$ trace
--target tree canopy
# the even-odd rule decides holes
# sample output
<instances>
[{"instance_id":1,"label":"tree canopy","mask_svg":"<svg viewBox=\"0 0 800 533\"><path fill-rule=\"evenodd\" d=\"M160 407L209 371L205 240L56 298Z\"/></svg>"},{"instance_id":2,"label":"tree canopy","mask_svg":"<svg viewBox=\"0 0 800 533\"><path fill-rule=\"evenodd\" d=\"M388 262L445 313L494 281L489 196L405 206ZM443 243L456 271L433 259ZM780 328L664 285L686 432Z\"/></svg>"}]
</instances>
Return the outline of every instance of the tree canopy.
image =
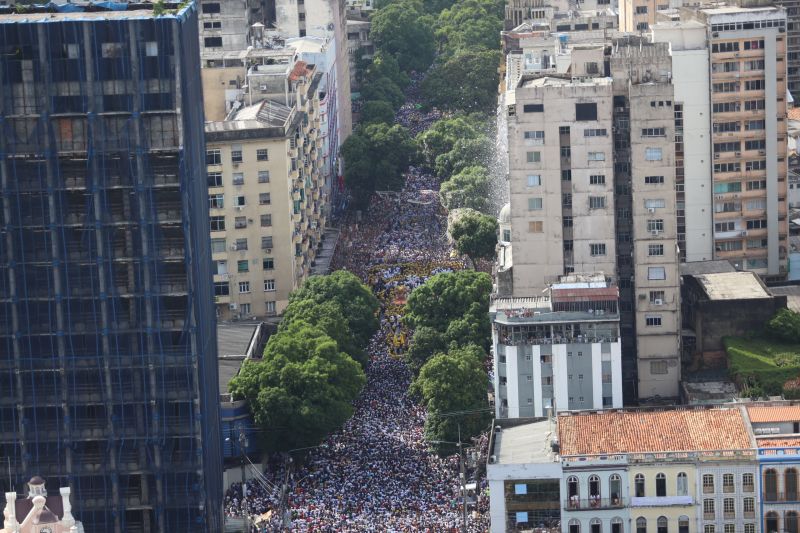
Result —
<instances>
[{"instance_id":1,"label":"tree canopy","mask_svg":"<svg viewBox=\"0 0 800 533\"><path fill-rule=\"evenodd\" d=\"M504 10L504 3L499 0L460 0L439 13L435 26L435 34L440 46L442 55L446 57L455 55L459 52L467 49L480 50L498 50L500 46L499 34L503 28Z\"/></svg>"},{"instance_id":2,"label":"tree canopy","mask_svg":"<svg viewBox=\"0 0 800 533\"><path fill-rule=\"evenodd\" d=\"M330 432L341 426L353 413L352 403L365 383L364 372L356 362L338 349L337 343L320 329L300 320L294 320L290 325L269 339L262 360L245 362L240 372L230 383L229 388L235 399L247 399L256 424L263 428L263 441L267 450L273 452L317 444Z\"/></svg>"},{"instance_id":3,"label":"tree canopy","mask_svg":"<svg viewBox=\"0 0 800 533\"><path fill-rule=\"evenodd\" d=\"M441 185L440 194L441 203L446 209L451 210L461 208L469 208L479 211L487 210L490 182L489 174L486 168L479 166L471 166L463 169Z\"/></svg>"},{"instance_id":4,"label":"tree canopy","mask_svg":"<svg viewBox=\"0 0 800 533\"><path fill-rule=\"evenodd\" d=\"M381 101L389 103L393 109L399 108L402 104L404 100L404 96L401 89L389 77L381 77L362 85L361 94L364 101ZM392 123L392 120L387 121Z\"/></svg>"},{"instance_id":5,"label":"tree canopy","mask_svg":"<svg viewBox=\"0 0 800 533\"><path fill-rule=\"evenodd\" d=\"M475 138L462 138L457 140L454 144L451 150L436 157L434 168L437 176L444 178L459 172L464 169L471 166L484 166L489 162L493 160L494 154L494 146L493 141L486 135Z\"/></svg>"},{"instance_id":6,"label":"tree canopy","mask_svg":"<svg viewBox=\"0 0 800 533\"><path fill-rule=\"evenodd\" d=\"M473 260L480 258L491 259L494 255L497 242L498 222L494 217L473 211L465 214L454 221L449 230L451 236L455 242L458 252L469 257Z\"/></svg>"},{"instance_id":7,"label":"tree canopy","mask_svg":"<svg viewBox=\"0 0 800 533\"><path fill-rule=\"evenodd\" d=\"M372 15L371 22L370 37L377 48L389 55L396 57L400 69L406 72L417 70L421 71L427 69L432 62L435 54L435 40L433 28L434 18L424 13L421 2L414 0L402 0L387 5L379 9Z\"/></svg>"},{"instance_id":8,"label":"tree canopy","mask_svg":"<svg viewBox=\"0 0 800 533\"><path fill-rule=\"evenodd\" d=\"M382 78L387 78L394 82L401 90L406 88L410 82L408 75L400 69L399 63L395 57L379 49L375 53L372 57L369 64L364 69L363 79L369 82Z\"/></svg>"},{"instance_id":9,"label":"tree canopy","mask_svg":"<svg viewBox=\"0 0 800 533\"><path fill-rule=\"evenodd\" d=\"M478 435L485 430L491 419L487 395L488 387L488 378L483 366L484 354L480 347L471 345L459 348L451 348L448 352L435 355L422 368L419 374L412 384L410 391L421 398L428 411L425 427L425 436L434 450L441 454L453 453L455 447L450 444L433 442L430 441L445 441L456 442L459 437L459 424L461 441L468 443L470 438Z\"/></svg>"},{"instance_id":10,"label":"tree canopy","mask_svg":"<svg viewBox=\"0 0 800 533\"><path fill-rule=\"evenodd\" d=\"M377 312L380 306L377 299L369 288L363 284L357 276L345 270L338 270L328 275L322 276L312 276L305 281L301 288L292 292L289 298L289 306L300 300L310 300L318 304L333 302L338 305L347 321L347 325L351 333L354 345L358 347L364 347L379 326Z\"/></svg>"},{"instance_id":11,"label":"tree canopy","mask_svg":"<svg viewBox=\"0 0 800 533\"><path fill-rule=\"evenodd\" d=\"M417 375L424 364L436 353L446 351L447 347L447 343L446 334L428 326L422 326L415 330L408 349L405 353L404 358L407 365L412 372Z\"/></svg>"},{"instance_id":12,"label":"tree canopy","mask_svg":"<svg viewBox=\"0 0 800 533\"><path fill-rule=\"evenodd\" d=\"M486 130L485 117L476 114L470 115L458 114L450 117L446 117L436 121L426 130L417 136L417 140L423 160L432 169L438 157L451 151L460 139L477 139L486 136Z\"/></svg>"},{"instance_id":13,"label":"tree canopy","mask_svg":"<svg viewBox=\"0 0 800 533\"><path fill-rule=\"evenodd\" d=\"M502 53L498 50L469 49L458 52L434 65L421 85L421 91L429 105L445 110L490 113L496 108L497 101L498 70Z\"/></svg>"},{"instance_id":14,"label":"tree canopy","mask_svg":"<svg viewBox=\"0 0 800 533\"><path fill-rule=\"evenodd\" d=\"M344 180L352 192L356 205L365 206L374 190L397 190L403 185L403 171L416 159L416 146L406 129L399 125L391 125L382 123L364 125L351 134L342 146L341 153L345 161Z\"/></svg>"},{"instance_id":15,"label":"tree canopy","mask_svg":"<svg viewBox=\"0 0 800 533\"><path fill-rule=\"evenodd\" d=\"M374 100L370 101L366 101L362 107L360 113L360 124L381 123L391 123L394 119L394 110L391 104L388 102L380 100Z\"/></svg>"}]
</instances>

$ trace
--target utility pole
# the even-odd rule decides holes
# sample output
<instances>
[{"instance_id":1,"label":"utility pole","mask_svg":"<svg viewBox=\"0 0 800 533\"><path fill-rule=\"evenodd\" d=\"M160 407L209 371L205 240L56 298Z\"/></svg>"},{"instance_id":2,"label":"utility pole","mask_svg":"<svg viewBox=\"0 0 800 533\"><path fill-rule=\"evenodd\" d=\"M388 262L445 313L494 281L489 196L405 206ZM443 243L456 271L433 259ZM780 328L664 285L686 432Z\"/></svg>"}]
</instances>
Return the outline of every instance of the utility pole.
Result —
<instances>
[{"instance_id":1,"label":"utility pole","mask_svg":"<svg viewBox=\"0 0 800 533\"><path fill-rule=\"evenodd\" d=\"M284 529L284 527L288 528L291 524L286 524L287 520L285 515L289 513L287 506L287 496L290 473L290 469L293 461L291 455L287 455L287 459L285 463L285 469L284 480L281 487L280 504L277 529L276 530L278 533Z\"/></svg>"},{"instance_id":2,"label":"utility pole","mask_svg":"<svg viewBox=\"0 0 800 533\"><path fill-rule=\"evenodd\" d=\"M459 459L459 464L462 499L462 533L467 533L467 505L466 476L463 449L461 438L460 424L459 422L458 427L459 441L458 439Z\"/></svg>"},{"instance_id":3,"label":"utility pole","mask_svg":"<svg viewBox=\"0 0 800 533\"><path fill-rule=\"evenodd\" d=\"M247 505L247 495L245 463L245 452L247 445L247 440L244 429L243 427L239 427L239 433L238 442L240 451L241 461L242 496L242 506L244 510L244 522L247 533L251 531L250 525L249 512Z\"/></svg>"}]
</instances>

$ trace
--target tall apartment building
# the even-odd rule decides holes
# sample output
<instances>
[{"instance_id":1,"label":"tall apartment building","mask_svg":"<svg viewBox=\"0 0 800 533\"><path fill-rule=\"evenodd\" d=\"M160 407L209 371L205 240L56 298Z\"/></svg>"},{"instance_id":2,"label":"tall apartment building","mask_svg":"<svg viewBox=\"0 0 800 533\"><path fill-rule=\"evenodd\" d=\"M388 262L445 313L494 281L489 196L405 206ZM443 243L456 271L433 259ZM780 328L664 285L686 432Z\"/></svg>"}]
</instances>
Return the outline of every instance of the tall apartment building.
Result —
<instances>
[{"instance_id":1,"label":"tall apartment building","mask_svg":"<svg viewBox=\"0 0 800 533\"><path fill-rule=\"evenodd\" d=\"M658 11L662 11L674 8L679 8L685 3L680 0L619 0L619 27L620 31L628 33L643 33L648 32L650 26L656 22Z\"/></svg>"},{"instance_id":2,"label":"tall apartment building","mask_svg":"<svg viewBox=\"0 0 800 533\"><path fill-rule=\"evenodd\" d=\"M10 470L0 481L6 491L17 490L35 474L47 478L50 490L70 486L76 513L90 532L222 531L222 487L217 367L205 170L201 162L205 148L201 102L196 5L167 4L165 14L156 15L146 4L126 4L88 10L70 4L68 9L28 7L23 15L6 8L0 12L0 128L0 391L0 457Z\"/></svg>"},{"instance_id":3,"label":"tall apartment building","mask_svg":"<svg viewBox=\"0 0 800 533\"><path fill-rule=\"evenodd\" d=\"M255 97L256 104L245 105L232 113L228 120L206 123L209 206L215 299L218 316L223 320L268 316L282 313L288 302L289 293L307 278L326 222L328 201L319 167L319 138L320 113L318 86L322 76L312 66L298 60L294 65L261 65L254 74L260 74L258 86L266 89Z\"/></svg>"},{"instance_id":4,"label":"tall apartment building","mask_svg":"<svg viewBox=\"0 0 800 533\"><path fill-rule=\"evenodd\" d=\"M787 74L787 87L795 102L800 102L800 0L777 0L774 5L782 7L786 10L787 18L787 39L786 52Z\"/></svg>"},{"instance_id":5,"label":"tall apartment building","mask_svg":"<svg viewBox=\"0 0 800 533\"><path fill-rule=\"evenodd\" d=\"M677 398L680 378L679 331L680 290L675 181L676 153L683 151L680 135L676 130L676 115L682 112L675 104L670 76L672 68L668 45L654 44L640 37L616 40L611 51L610 66L614 91L614 152L618 251L617 264L621 294L623 347L629 375L630 362L636 361L638 399L660 397Z\"/></svg>"}]
</instances>

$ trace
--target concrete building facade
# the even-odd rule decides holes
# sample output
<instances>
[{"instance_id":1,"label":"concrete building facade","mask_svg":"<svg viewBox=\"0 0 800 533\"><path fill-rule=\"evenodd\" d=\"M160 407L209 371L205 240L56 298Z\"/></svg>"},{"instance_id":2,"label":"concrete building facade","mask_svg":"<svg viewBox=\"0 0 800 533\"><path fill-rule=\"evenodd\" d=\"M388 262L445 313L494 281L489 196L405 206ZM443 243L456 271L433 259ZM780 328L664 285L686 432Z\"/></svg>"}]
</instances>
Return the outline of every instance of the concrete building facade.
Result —
<instances>
[{"instance_id":1,"label":"concrete building facade","mask_svg":"<svg viewBox=\"0 0 800 533\"><path fill-rule=\"evenodd\" d=\"M289 293L300 286L308 276L327 220L328 198L320 172L320 115L318 89L321 76L312 65L299 61L290 68L268 68L263 72L262 87L287 87L287 93L259 94L258 103L237 109L227 121L206 123L209 205L215 297L218 317L224 320L270 316L282 313L288 302Z\"/></svg>"}]
</instances>

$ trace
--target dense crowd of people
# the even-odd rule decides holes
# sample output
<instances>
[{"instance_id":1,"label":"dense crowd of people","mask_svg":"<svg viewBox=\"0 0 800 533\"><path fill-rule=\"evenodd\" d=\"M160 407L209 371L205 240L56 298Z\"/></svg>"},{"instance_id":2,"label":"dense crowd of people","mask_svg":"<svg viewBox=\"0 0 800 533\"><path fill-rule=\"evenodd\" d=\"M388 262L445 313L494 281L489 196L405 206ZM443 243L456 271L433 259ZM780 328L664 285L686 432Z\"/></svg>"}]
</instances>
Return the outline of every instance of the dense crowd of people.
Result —
<instances>
[{"instance_id":1,"label":"dense crowd of people","mask_svg":"<svg viewBox=\"0 0 800 533\"><path fill-rule=\"evenodd\" d=\"M419 168L410 168L402 192L376 194L360 220L353 217L344 224L332 262L332 269L345 268L359 275L374 290L381 303L381 325L366 349L371 358L366 370L367 383L354 406L354 416L286 475L286 471L272 464L262 476L248 485L245 503L249 517L263 516L262 529L272 531L278 524L293 531L324 532L459 532L462 521L458 455L442 459L429 451L422 435L426 411L406 394L412 377L401 356L407 345L408 334L402 322L403 305L410 292L433 274L464 268L461 260L453 255L445 237L446 216L437 199L438 182ZM467 530L471 533L488 532L488 498L485 481L479 481L476 502L470 506ZM404 107L398 114L398 122L426 128L437 116ZM226 493L225 506L228 516L242 516L242 486L236 483ZM479 456L485 460L489 439L482 437L475 444ZM288 480L285 496L281 485ZM481 468L479 459L473 467Z\"/></svg>"}]
</instances>

